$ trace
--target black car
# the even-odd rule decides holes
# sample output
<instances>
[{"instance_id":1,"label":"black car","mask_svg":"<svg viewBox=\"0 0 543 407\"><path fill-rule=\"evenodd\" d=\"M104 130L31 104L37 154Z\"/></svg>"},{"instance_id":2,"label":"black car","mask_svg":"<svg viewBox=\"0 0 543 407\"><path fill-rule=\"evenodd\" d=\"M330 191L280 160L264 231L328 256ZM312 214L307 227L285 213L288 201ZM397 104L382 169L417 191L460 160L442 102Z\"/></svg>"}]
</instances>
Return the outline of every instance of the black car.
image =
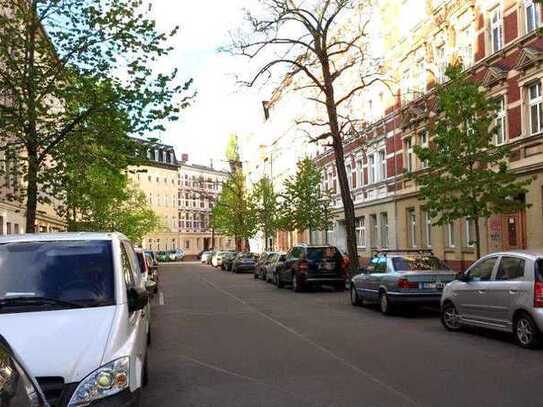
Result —
<instances>
[{"instance_id":1,"label":"black car","mask_svg":"<svg viewBox=\"0 0 543 407\"><path fill-rule=\"evenodd\" d=\"M244 252L238 254L235 258L232 263L232 270L234 273L249 272L254 272L256 265L256 256L252 253Z\"/></svg>"},{"instance_id":2,"label":"black car","mask_svg":"<svg viewBox=\"0 0 543 407\"><path fill-rule=\"evenodd\" d=\"M36 406L45 407L49 406L37 382L28 372L28 371L5 339L0 334L0 406L19 407L32 407Z\"/></svg>"},{"instance_id":3,"label":"black car","mask_svg":"<svg viewBox=\"0 0 543 407\"><path fill-rule=\"evenodd\" d=\"M277 271L277 285L280 289L285 285L290 284L294 292L300 292L307 288L314 286L330 285L341 291L345 289L348 263L347 260L335 246L320 246L298 245L289 250L284 263L284 267Z\"/></svg>"}]
</instances>

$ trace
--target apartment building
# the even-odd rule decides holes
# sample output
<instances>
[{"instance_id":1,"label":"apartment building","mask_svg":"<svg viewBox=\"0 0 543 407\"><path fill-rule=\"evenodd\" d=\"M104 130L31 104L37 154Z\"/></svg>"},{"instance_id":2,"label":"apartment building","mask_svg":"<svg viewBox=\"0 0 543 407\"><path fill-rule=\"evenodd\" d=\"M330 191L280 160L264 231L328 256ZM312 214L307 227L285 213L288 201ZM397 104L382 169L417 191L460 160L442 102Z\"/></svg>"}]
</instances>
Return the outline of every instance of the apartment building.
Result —
<instances>
[{"instance_id":1,"label":"apartment building","mask_svg":"<svg viewBox=\"0 0 543 407\"><path fill-rule=\"evenodd\" d=\"M524 196L514 197L528 204L527 209L482 220L482 253L506 249L539 248L543 246L543 111L542 82L543 40L536 31L541 25L541 7L530 0L386 0L379 3L384 51L385 71L395 79L392 91L386 92L377 86L367 90L365 97L369 105L361 106L361 112L371 112L369 123L363 135L345 141L346 165L356 209L356 228L359 251L363 261L367 261L373 248L431 248L457 270L463 269L475 259L473 222L466 218L442 227L433 226L417 195L417 187L405 177L405 171L419 171L424 169L424 163L419 161L413 151L413 146L428 144L427 119L435 115L435 101L431 96L433 85L445 81L445 69L449 62L461 60L474 79L499 101L500 109L496 117L496 125L499 130L495 144L510 144L512 152L510 159L511 170L521 178L533 177L533 182ZM332 151L326 151L315 158L323 168L325 188L339 192ZM336 225L330 235L337 244L344 245L345 231L341 202L337 194Z\"/></svg>"},{"instance_id":2,"label":"apartment building","mask_svg":"<svg viewBox=\"0 0 543 407\"><path fill-rule=\"evenodd\" d=\"M233 239L214 232L210 223L212 208L229 173L205 166L188 163L188 156L184 155L178 161L174 148L164 144L153 143L148 145L147 152L147 161L145 165L130 168L129 172L132 182L140 188L146 196L149 206L162 218L162 229L144 237L142 244L144 248L157 251L183 249L188 258L193 258L202 251L213 248L221 250L235 248L235 243Z\"/></svg>"}]
</instances>

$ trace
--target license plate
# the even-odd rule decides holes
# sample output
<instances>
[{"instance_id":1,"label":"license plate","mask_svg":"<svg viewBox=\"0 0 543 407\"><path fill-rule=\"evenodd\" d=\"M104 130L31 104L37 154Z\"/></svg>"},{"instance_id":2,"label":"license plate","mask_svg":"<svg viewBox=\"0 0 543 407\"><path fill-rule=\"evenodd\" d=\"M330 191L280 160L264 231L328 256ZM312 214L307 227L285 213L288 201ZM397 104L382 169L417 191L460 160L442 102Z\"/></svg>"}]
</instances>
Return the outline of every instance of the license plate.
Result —
<instances>
[{"instance_id":1,"label":"license plate","mask_svg":"<svg viewBox=\"0 0 543 407\"><path fill-rule=\"evenodd\" d=\"M442 283L421 283L421 288L424 289L434 289L441 290L444 288L444 284Z\"/></svg>"}]
</instances>

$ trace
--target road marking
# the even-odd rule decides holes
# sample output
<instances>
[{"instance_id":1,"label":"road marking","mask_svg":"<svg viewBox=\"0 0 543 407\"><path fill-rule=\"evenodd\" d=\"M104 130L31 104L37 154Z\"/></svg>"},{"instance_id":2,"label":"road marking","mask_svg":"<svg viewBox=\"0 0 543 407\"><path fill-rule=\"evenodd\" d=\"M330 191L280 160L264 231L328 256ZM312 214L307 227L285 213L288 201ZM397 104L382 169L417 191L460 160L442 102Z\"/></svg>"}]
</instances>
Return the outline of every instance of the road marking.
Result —
<instances>
[{"instance_id":1,"label":"road marking","mask_svg":"<svg viewBox=\"0 0 543 407\"><path fill-rule=\"evenodd\" d=\"M261 311L234 294L218 286L204 277L201 279L218 291L228 296L249 308L254 312L295 336L309 344L332 358L378 385L400 397L413 406L420 406L422 405L401 391L382 381L368 372L351 363L345 359L307 337L301 333Z\"/></svg>"},{"instance_id":2,"label":"road marking","mask_svg":"<svg viewBox=\"0 0 543 407\"><path fill-rule=\"evenodd\" d=\"M163 291L159 292L159 305L161 306L165 305L164 293L162 292Z\"/></svg>"}]
</instances>

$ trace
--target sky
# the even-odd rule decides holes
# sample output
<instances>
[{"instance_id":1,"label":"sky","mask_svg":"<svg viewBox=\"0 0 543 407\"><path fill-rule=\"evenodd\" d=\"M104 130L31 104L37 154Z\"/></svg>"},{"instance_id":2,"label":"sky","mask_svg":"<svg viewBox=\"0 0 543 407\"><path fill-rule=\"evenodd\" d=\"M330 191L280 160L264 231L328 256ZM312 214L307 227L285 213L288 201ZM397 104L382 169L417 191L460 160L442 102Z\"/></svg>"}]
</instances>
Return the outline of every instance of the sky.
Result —
<instances>
[{"instance_id":1,"label":"sky","mask_svg":"<svg viewBox=\"0 0 543 407\"><path fill-rule=\"evenodd\" d=\"M191 107L182 111L178 122L172 123L161 137L163 143L174 145L179 158L181 153L188 153L191 163L209 165L212 158L216 167L225 166L224 153L229 133L250 134L256 132L263 119L261 100L266 99L262 90L246 88L236 83L236 73L242 79L248 79L254 67L250 67L248 60L217 52L218 48L228 44L228 31L237 29L242 19L242 7L251 5L254 0L210 0L206 1L178 0L152 0L154 17L160 30L166 31L177 25L181 26L179 33L172 43L175 49L166 61L160 62L171 67L177 67L183 79L194 78L193 89L199 92Z\"/></svg>"}]
</instances>

